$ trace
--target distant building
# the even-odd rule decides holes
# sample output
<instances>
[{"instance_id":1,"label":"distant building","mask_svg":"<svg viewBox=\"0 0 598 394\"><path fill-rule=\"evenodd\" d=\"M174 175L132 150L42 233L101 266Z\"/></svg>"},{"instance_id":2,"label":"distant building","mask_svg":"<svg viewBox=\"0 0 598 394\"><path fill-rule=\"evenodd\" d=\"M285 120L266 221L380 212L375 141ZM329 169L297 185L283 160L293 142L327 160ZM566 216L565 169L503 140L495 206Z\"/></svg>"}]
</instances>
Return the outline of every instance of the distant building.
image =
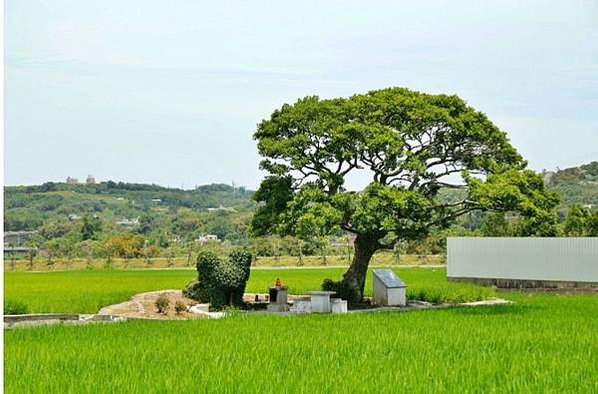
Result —
<instances>
[{"instance_id":1,"label":"distant building","mask_svg":"<svg viewBox=\"0 0 598 394\"><path fill-rule=\"evenodd\" d=\"M94 176L90 175L88 175L86 179L86 184L91 185L91 184L95 184L96 182L96 180Z\"/></svg>"},{"instance_id":2,"label":"distant building","mask_svg":"<svg viewBox=\"0 0 598 394\"><path fill-rule=\"evenodd\" d=\"M79 182L80 181L76 178L73 178L69 176L69 177L66 178L66 183L69 184L78 184Z\"/></svg>"},{"instance_id":3,"label":"distant building","mask_svg":"<svg viewBox=\"0 0 598 394\"><path fill-rule=\"evenodd\" d=\"M83 218L79 215L75 214L69 214L68 217L69 220L74 221L82 219Z\"/></svg>"},{"instance_id":4,"label":"distant building","mask_svg":"<svg viewBox=\"0 0 598 394\"><path fill-rule=\"evenodd\" d=\"M117 221L116 220L116 224L127 226L138 225L139 223L139 219L137 218L130 219L126 218L121 219L123 220Z\"/></svg>"},{"instance_id":5,"label":"distant building","mask_svg":"<svg viewBox=\"0 0 598 394\"><path fill-rule=\"evenodd\" d=\"M223 207L221 204L220 206L216 208L212 207L211 208L207 208L208 212L220 211L237 212L233 207Z\"/></svg>"},{"instance_id":6,"label":"distant building","mask_svg":"<svg viewBox=\"0 0 598 394\"><path fill-rule=\"evenodd\" d=\"M4 247L4 256L10 258L14 258L18 256L23 256L27 255L31 251L38 251L38 248L34 247Z\"/></svg>"},{"instance_id":7,"label":"distant building","mask_svg":"<svg viewBox=\"0 0 598 394\"><path fill-rule=\"evenodd\" d=\"M196 242L201 244L206 243L210 241L219 242L218 236L213 234L209 234L207 235L198 237L195 241Z\"/></svg>"},{"instance_id":8,"label":"distant building","mask_svg":"<svg viewBox=\"0 0 598 394\"><path fill-rule=\"evenodd\" d=\"M156 203L160 203L163 201L161 200L163 199L155 198L151 200L152 202Z\"/></svg>"},{"instance_id":9,"label":"distant building","mask_svg":"<svg viewBox=\"0 0 598 394\"><path fill-rule=\"evenodd\" d=\"M26 242L33 236L37 234L37 231L5 231L4 234L4 243L5 247L10 245L15 246L19 246Z\"/></svg>"}]
</instances>

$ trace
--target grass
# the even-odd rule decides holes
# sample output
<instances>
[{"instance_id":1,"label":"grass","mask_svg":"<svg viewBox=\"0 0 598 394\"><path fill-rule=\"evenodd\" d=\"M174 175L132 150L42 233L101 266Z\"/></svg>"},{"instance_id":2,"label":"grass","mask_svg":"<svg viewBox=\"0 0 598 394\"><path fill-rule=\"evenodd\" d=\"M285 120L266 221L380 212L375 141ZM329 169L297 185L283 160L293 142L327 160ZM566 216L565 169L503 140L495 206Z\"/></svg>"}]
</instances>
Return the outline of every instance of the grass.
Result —
<instances>
[{"instance_id":1,"label":"grass","mask_svg":"<svg viewBox=\"0 0 598 394\"><path fill-rule=\"evenodd\" d=\"M125 301L135 294L148 291L168 289L181 289L191 280L196 277L196 270L173 269L171 270L89 270L50 272L5 272L5 298L23 302L28 306L30 313L45 312L93 313L98 311L101 307ZM422 299L437 303L442 302L460 302L477 300L491 297L495 294L491 288L459 283L447 283L446 278L446 270L442 268L393 268L408 285L407 297L411 299ZM253 269L246 291L265 293L278 277L288 286L291 294L300 294L319 288L324 278L340 279L346 269L340 268L311 269ZM371 273L366 281L366 294L371 294Z\"/></svg>"},{"instance_id":2,"label":"grass","mask_svg":"<svg viewBox=\"0 0 598 394\"><path fill-rule=\"evenodd\" d=\"M379 313L343 315L283 317L267 315L240 315L220 320L182 321L131 321L123 323L80 326L53 326L5 331L5 389L7 393L48 392L72 393L113 392L147 393L168 392L370 392L374 393L395 392L569 392L598 393L598 297L594 295L558 295L506 293L516 304L510 305L400 313Z\"/></svg>"}]
</instances>

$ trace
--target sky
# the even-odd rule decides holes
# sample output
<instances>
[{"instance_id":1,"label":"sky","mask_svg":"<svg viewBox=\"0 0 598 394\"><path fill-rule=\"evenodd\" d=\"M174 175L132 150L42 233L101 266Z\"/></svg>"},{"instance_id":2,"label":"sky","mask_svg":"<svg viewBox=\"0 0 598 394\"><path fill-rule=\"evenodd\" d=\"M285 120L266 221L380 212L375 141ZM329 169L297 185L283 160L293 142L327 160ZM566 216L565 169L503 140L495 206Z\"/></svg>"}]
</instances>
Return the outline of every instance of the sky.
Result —
<instances>
[{"instance_id":1,"label":"sky","mask_svg":"<svg viewBox=\"0 0 598 394\"><path fill-rule=\"evenodd\" d=\"M155 1L5 0L5 184L12 185L62 181L68 176L84 179L92 173L96 179L148 183L187 188L210 183L233 183L255 189L265 174L258 169L260 159L252 136L258 123L284 104L305 96L340 97L396 85L430 93L456 94L487 115L502 129L534 170L565 168L598 159L598 3L591 1L428 1L199 1L195 0ZM355 179L352 187L359 187L365 180Z\"/></svg>"}]
</instances>

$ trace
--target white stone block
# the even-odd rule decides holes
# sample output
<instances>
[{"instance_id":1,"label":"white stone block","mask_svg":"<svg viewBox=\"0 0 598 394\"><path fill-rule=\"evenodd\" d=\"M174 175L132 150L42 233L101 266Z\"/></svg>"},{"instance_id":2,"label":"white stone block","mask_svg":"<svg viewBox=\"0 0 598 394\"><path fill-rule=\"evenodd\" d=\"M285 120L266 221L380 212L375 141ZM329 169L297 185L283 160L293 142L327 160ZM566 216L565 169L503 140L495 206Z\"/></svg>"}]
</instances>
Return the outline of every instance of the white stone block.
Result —
<instances>
[{"instance_id":1,"label":"white stone block","mask_svg":"<svg viewBox=\"0 0 598 394\"><path fill-rule=\"evenodd\" d=\"M375 269L373 272L373 297L376 304L384 306L406 306L406 285L391 269Z\"/></svg>"},{"instance_id":2,"label":"white stone block","mask_svg":"<svg viewBox=\"0 0 598 394\"><path fill-rule=\"evenodd\" d=\"M299 313L310 313L311 311L311 301L307 300L295 300L293 306L293 311Z\"/></svg>"},{"instance_id":3,"label":"white stone block","mask_svg":"<svg viewBox=\"0 0 598 394\"><path fill-rule=\"evenodd\" d=\"M406 289L404 288L393 288L391 289L387 289L387 293L388 305L391 306L405 306L406 304Z\"/></svg>"},{"instance_id":4,"label":"white stone block","mask_svg":"<svg viewBox=\"0 0 598 394\"><path fill-rule=\"evenodd\" d=\"M340 298L334 298L336 299L331 299L331 312L334 313L347 313L348 311L348 305L346 300L338 299Z\"/></svg>"},{"instance_id":5,"label":"white stone block","mask_svg":"<svg viewBox=\"0 0 598 394\"><path fill-rule=\"evenodd\" d=\"M313 291L308 293L311 295L311 311L315 313L331 313L330 296L336 292L328 291Z\"/></svg>"}]
</instances>

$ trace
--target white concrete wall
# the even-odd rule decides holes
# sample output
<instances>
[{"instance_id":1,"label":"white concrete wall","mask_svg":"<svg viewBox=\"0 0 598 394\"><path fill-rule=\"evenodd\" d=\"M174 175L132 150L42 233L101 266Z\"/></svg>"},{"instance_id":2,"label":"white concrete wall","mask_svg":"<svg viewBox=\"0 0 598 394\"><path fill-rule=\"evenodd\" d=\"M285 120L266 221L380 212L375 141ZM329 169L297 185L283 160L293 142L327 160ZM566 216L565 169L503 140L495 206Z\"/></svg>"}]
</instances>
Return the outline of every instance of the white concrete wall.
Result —
<instances>
[{"instance_id":1,"label":"white concrete wall","mask_svg":"<svg viewBox=\"0 0 598 394\"><path fill-rule=\"evenodd\" d=\"M500 238L460 237L447 239L447 276L455 278L521 279L528 280L563 281L586 282L598 282L598 237L576 238Z\"/></svg>"}]
</instances>

